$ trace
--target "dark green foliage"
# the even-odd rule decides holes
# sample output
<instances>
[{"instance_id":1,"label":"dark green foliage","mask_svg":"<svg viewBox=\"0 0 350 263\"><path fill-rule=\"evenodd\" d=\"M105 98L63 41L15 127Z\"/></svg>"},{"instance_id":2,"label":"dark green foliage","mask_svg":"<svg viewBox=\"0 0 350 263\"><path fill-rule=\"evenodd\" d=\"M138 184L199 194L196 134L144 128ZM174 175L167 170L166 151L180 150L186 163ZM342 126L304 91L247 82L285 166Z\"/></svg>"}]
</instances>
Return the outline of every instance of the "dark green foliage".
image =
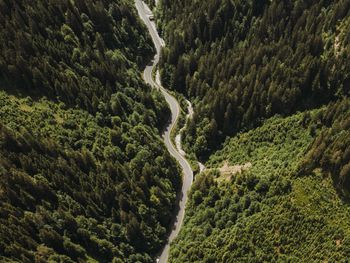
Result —
<instances>
[{"instance_id":1,"label":"dark green foliage","mask_svg":"<svg viewBox=\"0 0 350 263\"><path fill-rule=\"evenodd\" d=\"M144 2L152 9L155 7L156 1L157 0L145 0Z\"/></svg>"},{"instance_id":2,"label":"dark green foliage","mask_svg":"<svg viewBox=\"0 0 350 263\"><path fill-rule=\"evenodd\" d=\"M51 251L47 258L54 261L54 257L63 255L74 260L86 260L91 257L101 262L111 262L113 258L119 258L127 262L134 262L133 258L136 254L142 262L152 262L151 256L156 253L164 241L167 228L170 222L180 181L178 168L168 153L154 129L142 123L122 122L113 128L99 126L98 119L81 110L65 110L53 103L45 100L28 103L28 99L16 99L1 92L0 113L1 122L0 131L0 255L26 262L32 262L40 254L38 245L42 244ZM24 253L28 260L20 258ZM22 250L19 254L17 246Z\"/></svg>"},{"instance_id":3,"label":"dark green foliage","mask_svg":"<svg viewBox=\"0 0 350 263\"><path fill-rule=\"evenodd\" d=\"M350 29L350 1L254 1L224 0L196 1L184 0L172 1L162 0L159 14L160 26L168 46L162 51L161 70L163 81L166 85L183 93L194 101L195 115L184 136L188 150L194 151L198 157L205 158L226 136L254 127L264 119L277 114L289 115L299 110L310 109L337 99L349 94L350 76L350 41L348 33ZM213 122L216 126L207 126Z\"/></svg>"},{"instance_id":4,"label":"dark green foliage","mask_svg":"<svg viewBox=\"0 0 350 263\"><path fill-rule=\"evenodd\" d=\"M350 197L350 99L344 99L327 107L327 109L321 112L316 118L317 126L324 127L310 147L308 154L306 155L303 163L300 168L300 174L310 173L316 168L320 167L325 172L330 173L333 179L335 187L340 191L341 195L348 198Z\"/></svg>"},{"instance_id":5,"label":"dark green foliage","mask_svg":"<svg viewBox=\"0 0 350 263\"><path fill-rule=\"evenodd\" d=\"M142 81L140 69L154 55L151 40L137 16L132 2L123 0L27 1L0 0L0 209L0 262L153 262L153 258L164 243L175 205L177 191L181 184L178 167L167 151L159 135L159 131L169 117L169 108L159 92L153 91Z\"/></svg>"},{"instance_id":6,"label":"dark green foliage","mask_svg":"<svg viewBox=\"0 0 350 263\"><path fill-rule=\"evenodd\" d=\"M31 1L23 0L14 2L6 0L1 0L0 5L1 11L0 24L1 55L0 60L0 77L2 81L8 82L11 87L15 86L34 93L60 99L70 105L75 105L94 113L104 108L109 109L108 105L111 95L128 87L146 89L139 78L134 77L137 73L136 67L146 64L153 55L153 48L149 37L145 32L145 28L139 21L131 2L123 0L115 1L74 1L47 1L44 6L41 1ZM134 94L134 99L139 99L140 94Z\"/></svg>"}]
</instances>

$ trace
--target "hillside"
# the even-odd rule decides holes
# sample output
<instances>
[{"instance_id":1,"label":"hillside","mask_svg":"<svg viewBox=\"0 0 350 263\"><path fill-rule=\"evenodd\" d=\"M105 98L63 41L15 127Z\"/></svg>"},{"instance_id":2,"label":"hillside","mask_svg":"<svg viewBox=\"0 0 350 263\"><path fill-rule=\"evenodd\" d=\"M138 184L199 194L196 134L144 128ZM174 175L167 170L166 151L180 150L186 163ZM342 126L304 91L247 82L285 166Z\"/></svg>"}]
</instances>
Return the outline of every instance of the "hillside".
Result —
<instances>
[{"instance_id":1,"label":"hillside","mask_svg":"<svg viewBox=\"0 0 350 263\"><path fill-rule=\"evenodd\" d=\"M170 262L341 262L350 256L350 225L348 221L350 214L350 205L341 199L333 186L333 182L327 172L318 168L307 172L300 172L308 152L313 151L314 144L328 132L328 128L318 128L320 122L333 106L299 114L284 118L277 116L265 121L261 127L238 135L226 141L222 149L212 155L206 164L207 170L198 176L190 193L190 200L184 225L177 240L173 243ZM328 143L326 152L334 148ZM343 132L349 136L349 126ZM347 106L347 115L350 112ZM349 146L345 146L348 152Z\"/></svg>"},{"instance_id":2,"label":"hillside","mask_svg":"<svg viewBox=\"0 0 350 263\"><path fill-rule=\"evenodd\" d=\"M166 261L170 241L170 262L345 262L350 256L350 33L350 1L234 0L144 0L156 14L151 18L147 7L137 1L138 13L132 0L0 0L0 262L79 262L124 263ZM175 130L181 130L183 156L171 144L178 112L180 121ZM152 75L158 66L164 90L151 89ZM166 45L161 50L159 65L154 56L163 44L150 20L154 19ZM185 99L191 100L194 110L182 130L185 121ZM193 187L186 196L193 180L193 170L198 171L198 160L205 164L204 171L196 175ZM156 50L148 30L155 40ZM193 169L184 158L190 159Z\"/></svg>"},{"instance_id":3,"label":"hillside","mask_svg":"<svg viewBox=\"0 0 350 263\"><path fill-rule=\"evenodd\" d=\"M138 17L132 2L123 0L71 1L18 1L2 0L0 4L0 216L0 262L153 262L154 256L163 245L175 205L176 193L181 184L180 172L175 161L170 156L161 140L160 133L169 116L169 110L163 97L144 83L141 78L141 69L155 53L151 39Z\"/></svg>"},{"instance_id":4,"label":"hillside","mask_svg":"<svg viewBox=\"0 0 350 263\"><path fill-rule=\"evenodd\" d=\"M162 51L160 63L161 78L165 86L181 93L193 103L195 113L182 134L185 151L205 162L206 170L197 176L191 192L184 225L178 238L173 243L170 262L341 262L350 257L349 231L350 165L350 56L350 2L346 0L338 1L243 1L239 0L181 1L160 0L156 18L158 27L167 45Z\"/></svg>"},{"instance_id":5,"label":"hillside","mask_svg":"<svg viewBox=\"0 0 350 263\"><path fill-rule=\"evenodd\" d=\"M161 70L163 83L169 87L181 92L194 102L195 115L186 132L185 140L188 149L196 153L197 157L205 159L225 138L238 132L256 127L262 120L278 114L288 116L296 112L315 108L349 95L350 77L350 65L349 61L350 45L349 31L350 27L350 2L346 0L338 1L262 1L218 0L202 1L180 0L176 1L161 0L158 12L158 24L169 46L162 51Z\"/></svg>"}]
</instances>

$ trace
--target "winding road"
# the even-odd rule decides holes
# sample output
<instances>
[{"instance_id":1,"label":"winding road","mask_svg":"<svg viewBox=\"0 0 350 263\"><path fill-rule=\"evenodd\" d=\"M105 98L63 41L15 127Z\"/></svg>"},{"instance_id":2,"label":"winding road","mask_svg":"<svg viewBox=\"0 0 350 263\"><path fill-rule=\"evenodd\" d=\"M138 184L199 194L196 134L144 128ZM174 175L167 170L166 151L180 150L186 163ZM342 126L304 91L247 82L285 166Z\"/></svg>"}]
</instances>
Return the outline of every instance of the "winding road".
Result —
<instances>
[{"instance_id":1,"label":"winding road","mask_svg":"<svg viewBox=\"0 0 350 263\"><path fill-rule=\"evenodd\" d=\"M154 22L149 19L153 14L145 3L140 0L135 0L136 7L141 18L147 27L151 36L157 51L152 64L147 66L144 71L144 80L153 87L159 89L164 96L171 110L172 115L171 118L171 122L165 131L163 137L165 145L170 153L179 163L183 171L183 182L181 192L179 195L179 209L177 214L173 221L173 227L166 244L160 253L157 262L162 263L166 263L169 255L170 243L175 239L179 232L183 222L185 211L185 207L187 199L187 194L193 182L193 172L189 164L183 155L182 156L171 141L171 132L174 128L178 119L180 112L180 108L179 104L175 98L167 92L166 88L163 88L158 77L156 81L152 78L152 72L155 66L158 64L161 47L164 46L164 41L159 36Z\"/></svg>"}]
</instances>

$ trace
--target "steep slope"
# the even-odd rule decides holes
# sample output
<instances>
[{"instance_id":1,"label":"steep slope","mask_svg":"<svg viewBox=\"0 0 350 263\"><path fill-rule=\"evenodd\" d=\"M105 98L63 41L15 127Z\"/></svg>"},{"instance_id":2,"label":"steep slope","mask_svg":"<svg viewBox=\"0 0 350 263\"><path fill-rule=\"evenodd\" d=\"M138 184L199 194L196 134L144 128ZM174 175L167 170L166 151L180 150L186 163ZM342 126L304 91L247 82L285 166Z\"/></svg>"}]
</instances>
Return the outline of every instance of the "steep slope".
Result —
<instances>
[{"instance_id":1,"label":"steep slope","mask_svg":"<svg viewBox=\"0 0 350 263\"><path fill-rule=\"evenodd\" d=\"M350 47L349 29L350 23L350 1L242 1L238 0L182 1L161 0L158 13L159 23L168 47L163 50L161 63L163 83L185 94L193 101L196 113L184 137L189 149L193 151L201 158L205 158L227 135L231 135L243 130L255 127L264 119L272 116L277 113L287 116L299 110L311 109L349 95Z\"/></svg>"},{"instance_id":2,"label":"steep slope","mask_svg":"<svg viewBox=\"0 0 350 263\"><path fill-rule=\"evenodd\" d=\"M316 127L322 128L322 132L318 135L308 151L299 170L299 174L309 173L316 168L321 168L324 173L331 175L334 185L342 197L348 199L350 198L350 99L343 99L343 100L330 104L318 117L318 121L312 128L313 134Z\"/></svg>"},{"instance_id":3,"label":"steep slope","mask_svg":"<svg viewBox=\"0 0 350 263\"><path fill-rule=\"evenodd\" d=\"M158 134L169 116L169 110L161 94L153 90L142 81L140 69L153 55L154 49L147 31L138 18L132 2L123 0L73 1L46 1L45 5L40 1L13 1L1 0L0 8L0 137L0 262L153 262L153 257L164 244L181 181L178 167L167 151Z\"/></svg>"},{"instance_id":4,"label":"steep slope","mask_svg":"<svg viewBox=\"0 0 350 263\"><path fill-rule=\"evenodd\" d=\"M350 1L242 1L238 0L182 1L161 0L157 13L158 25L167 43L167 48L163 49L160 63L162 80L168 87L181 92L193 102L195 113L183 135L186 152L192 151L199 158L205 160L206 171L198 175L191 192L185 223L171 250L170 262L341 262L350 257L349 193L350 189L350 107L349 103L350 73L349 55L350 51Z\"/></svg>"},{"instance_id":5,"label":"steep slope","mask_svg":"<svg viewBox=\"0 0 350 263\"><path fill-rule=\"evenodd\" d=\"M350 256L350 225L348 219L350 215L350 207L348 203L344 203L335 190L328 172L332 166L325 165L325 169L319 169L318 160L312 158L314 166L306 172L304 168L306 154L314 149L320 139L329 136L330 140L325 140L325 151L340 156L346 156L338 152L343 148L348 151L349 147L338 143L348 134L349 128L337 133L343 126L336 122L330 123L334 130L330 132L330 128L320 126L321 121L327 120L326 116L335 108L333 104L328 107L310 112L300 113L287 118L275 117L268 120L259 128L236 136L226 141L223 149L213 154L206 164L207 171L198 176L191 191L189 204L183 229L171 249L170 262L341 262ZM344 107L345 115L349 124L349 107ZM347 102L342 106L348 106Z\"/></svg>"},{"instance_id":6,"label":"steep slope","mask_svg":"<svg viewBox=\"0 0 350 263\"><path fill-rule=\"evenodd\" d=\"M144 64L150 60L153 54L153 49L150 38L145 32L145 28L138 21L133 6L127 1L74 1L48 1L45 6L39 1L33 2L24 0L15 2L3 0L1 4L1 14L0 19L2 28L0 33L1 45L1 77L3 81L7 81L11 88L17 87L26 91L59 99L70 105L76 105L91 112L100 111L110 99L111 94L128 87L142 87L140 80L135 75L136 61L139 66Z\"/></svg>"}]
</instances>

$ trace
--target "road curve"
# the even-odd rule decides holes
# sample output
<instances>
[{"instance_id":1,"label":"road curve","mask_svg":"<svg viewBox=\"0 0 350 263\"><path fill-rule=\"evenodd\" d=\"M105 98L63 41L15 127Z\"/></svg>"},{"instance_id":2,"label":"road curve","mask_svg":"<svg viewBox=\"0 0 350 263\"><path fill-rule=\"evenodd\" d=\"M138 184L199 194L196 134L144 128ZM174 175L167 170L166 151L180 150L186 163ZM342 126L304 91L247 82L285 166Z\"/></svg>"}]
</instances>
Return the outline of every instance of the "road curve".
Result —
<instances>
[{"instance_id":1,"label":"road curve","mask_svg":"<svg viewBox=\"0 0 350 263\"><path fill-rule=\"evenodd\" d=\"M171 122L165 131L163 137L165 145L170 153L179 163L183 171L183 181L181 193L179 195L179 209L177 214L173 221L173 227L166 244L159 255L159 263L166 263L168 258L170 247L170 243L175 239L179 232L183 222L185 211L185 207L187 199L187 194L193 182L193 172L188 162L178 151L171 140L171 132L175 126L180 113L180 106L176 99L165 90L161 85L160 81L154 81L152 74L153 68L158 64L161 47L164 45L164 41L159 36L155 26L154 22L149 19L152 13L146 4L140 0L135 0L136 7L141 18L147 27L151 36L157 51L152 64L147 66L144 71L144 80L153 87L158 89L161 91L170 107L172 115L171 118Z\"/></svg>"}]
</instances>

